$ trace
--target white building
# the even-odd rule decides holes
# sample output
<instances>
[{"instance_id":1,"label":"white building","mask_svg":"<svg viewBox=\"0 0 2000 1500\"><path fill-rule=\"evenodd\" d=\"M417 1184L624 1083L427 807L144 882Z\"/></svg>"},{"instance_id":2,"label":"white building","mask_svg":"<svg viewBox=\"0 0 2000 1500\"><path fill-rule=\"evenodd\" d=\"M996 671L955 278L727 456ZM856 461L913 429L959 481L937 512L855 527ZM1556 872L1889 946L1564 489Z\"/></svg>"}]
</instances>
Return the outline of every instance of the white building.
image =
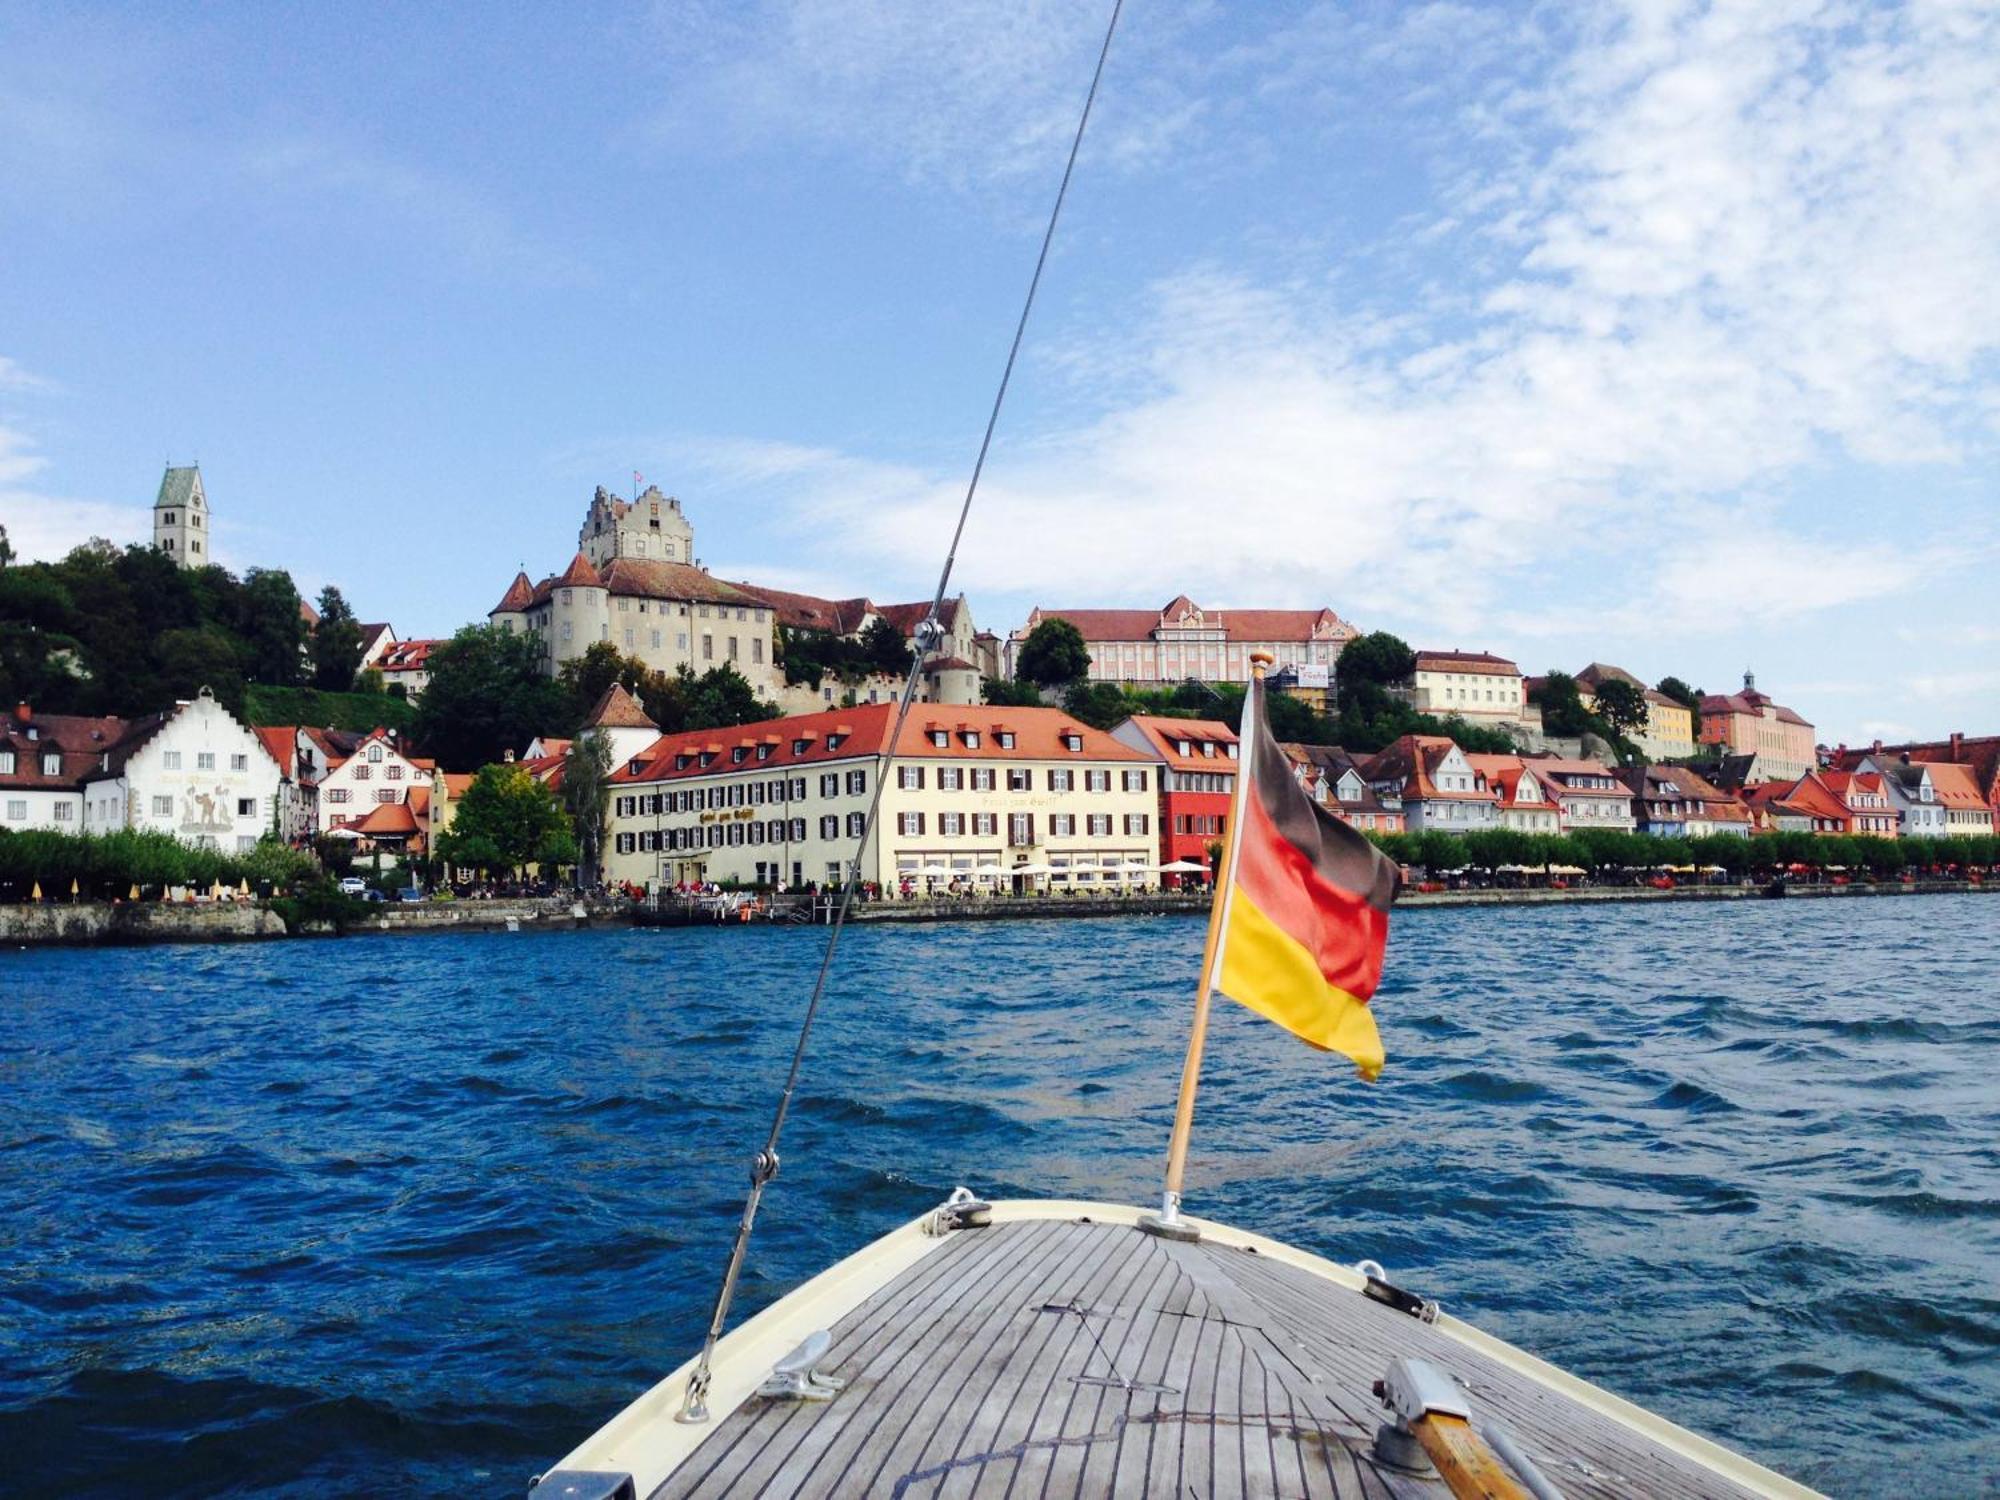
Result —
<instances>
[{"instance_id":1,"label":"white building","mask_svg":"<svg viewBox=\"0 0 2000 1500\"><path fill-rule=\"evenodd\" d=\"M1499 724L1528 722L1524 677L1515 663L1486 652L1418 650L1411 682L1399 693L1416 711L1441 718L1455 715L1475 723Z\"/></svg>"},{"instance_id":2,"label":"white building","mask_svg":"<svg viewBox=\"0 0 2000 1500\"><path fill-rule=\"evenodd\" d=\"M205 687L195 699L178 703L171 711L132 722L121 741L106 748L80 780L84 831L100 834L126 828L167 832L193 845L230 851L250 850L264 835L281 833L283 770L256 733L229 714Z\"/></svg>"},{"instance_id":3,"label":"white building","mask_svg":"<svg viewBox=\"0 0 2000 1500\"><path fill-rule=\"evenodd\" d=\"M343 758L329 761L317 782L317 809L320 832L359 825L377 806L406 803L413 788L428 788L435 768L433 761L408 755L400 748L395 730L378 728L363 736Z\"/></svg>"},{"instance_id":4,"label":"white building","mask_svg":"<svg viewBox=\"0 0 2000 1500\"><path fill-rule=\"evenodd\" d=\"M199 568L213 563L210 513L198 466L166 468L153 509L153 545L184 568Z\"/></svg>"},{"instance_id":5,"label":"white building","mask_svg":"<svg viewBox=\"0 0 2000 1500\"><path fill-rule=\"evenodd\" d=\"M1444 736L1404 735L1367 762L1361 772L1381 800L1399 799L1408 832L1438 831L1457 834L1496 829L1502 825L1499 793L1453 741Z\"/></svg>"},{"instance_id":6,"label":"white building","mask_svg":"<svg viewBox=\"0 0 2000 1500\"><path fill-rule=\"evenodd\" d=\"M1906 755L1879 754L1866 757L1860 763L1859 770L1879 772L1892 804L1898 815L1898 836L1940 838L1949 834L1947 811L1926 763L1913 761Z\"/></svg>"},{"instance_id":7,"label":"white building","mask_svg":"<svg viewBox=\"0 0 2000 1500\"><path fill-rule=\"evenodd\" d=\"M123 739L131 726L124 719L38 714L24 702L9 715L0 731L0 827L12 830L45 829L80 833L83 823L81 777L98 765L104 752Z\"/></svg>"},{"instance_id":8,"label":"white building","mask_svg":"<svg viewBox=\"0 0 2000 1500\"><path fill-rule=\"evenodd\" d=\"M848 862L859 859L861 878L889 891L1020 886L1061 889L1126 888L1157 882L1157 800L1149 758L1053 708L984 707L913 713L906 724L875 837L860 847L867 809L883 770L896 707L883 703L662 738L615 773L607 874L614 880L652 886L710 882L798 885L841 882Z\"/></svg>"},{"instance_id":9,"label":"white building","mask_svg":"<svg viewBox=\"0 0 2000 1500\"><path fill-rule=\"evenodd\" d=\"M1187 681L1248 683L1252 676L1250 658L1259 651L1271 654L1279 670L1312 666L1331 668L1345 644L1359 633L1330 609L1229 609L1199 606L1183 594L1159 609L1035 608L1006 644L1006 675L1015 676L1019 650L1037 625L1050 618L1062 618L1076 627L1090 654L1088 680L1158 686Z\"/></svg>"}]
</instances>

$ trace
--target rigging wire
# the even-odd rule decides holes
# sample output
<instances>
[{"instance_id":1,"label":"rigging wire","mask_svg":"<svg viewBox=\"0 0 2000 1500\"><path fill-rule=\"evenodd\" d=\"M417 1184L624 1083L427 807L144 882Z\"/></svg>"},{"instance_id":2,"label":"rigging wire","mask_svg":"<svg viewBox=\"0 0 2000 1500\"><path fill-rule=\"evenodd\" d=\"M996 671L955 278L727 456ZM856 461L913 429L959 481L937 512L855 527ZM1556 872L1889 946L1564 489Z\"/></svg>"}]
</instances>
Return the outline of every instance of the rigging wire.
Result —
<instances>
[{"instance_id":1,"label":"rigging wire","mask_svg":"<svg viewBox=\"0 0 2000 1500\"><path fill-rule=\"evenodd\" d=\"M1115 0L1028 287L927 616L917 627L917 639L854 857L848 863L846 877L765 1145L752 1160L750 1185L718 1298L677 1419L691 1424L707 1420L706 1396L710 1381L713 1351L722 1334L740 1276L763 1190L779 1171L778 1145L802 1068L812 1030L859 883L860 855L876 832L884 794L927 653L943 635L940 615L964 532L1002 410L1125 0Z\"/></svg>"}]
</instances>

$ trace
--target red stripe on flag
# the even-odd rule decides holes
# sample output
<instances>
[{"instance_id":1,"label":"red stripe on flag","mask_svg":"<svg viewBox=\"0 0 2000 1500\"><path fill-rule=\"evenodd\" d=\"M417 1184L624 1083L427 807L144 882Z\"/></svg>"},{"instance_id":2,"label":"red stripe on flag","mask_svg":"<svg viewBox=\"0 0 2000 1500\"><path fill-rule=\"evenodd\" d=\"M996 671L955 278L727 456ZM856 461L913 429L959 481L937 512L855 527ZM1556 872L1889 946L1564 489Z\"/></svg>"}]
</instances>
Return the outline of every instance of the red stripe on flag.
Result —
<instances>
[{"instance_id":1,"label":"red stripe on flag","mask_svg":"<svg viewBox=\"0 0 2000 1500\"><path fill-rule=\"evenodd\" d=\"M1271 921L1310 952L1327 982L1365 1003L1379 986L1389 918L1363 895L1341 889L1328 881L1296 846L1283 837L1256 795L1247 797L1233 879Z\"/></svg>"}]
</instances>

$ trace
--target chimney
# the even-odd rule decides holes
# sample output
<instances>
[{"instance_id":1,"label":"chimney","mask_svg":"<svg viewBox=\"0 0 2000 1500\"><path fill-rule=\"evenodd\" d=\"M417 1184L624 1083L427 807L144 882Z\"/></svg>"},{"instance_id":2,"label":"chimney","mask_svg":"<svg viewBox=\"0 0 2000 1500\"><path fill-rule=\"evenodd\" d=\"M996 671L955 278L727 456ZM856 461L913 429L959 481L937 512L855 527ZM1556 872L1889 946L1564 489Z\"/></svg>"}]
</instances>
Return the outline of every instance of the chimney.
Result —
<instances>
[{"instance_id":1,"label":"chimney","mask_svg":"<svg viewBox=\"0 0 2000 1500\"><path fill-rule=\"evenodd\" d=\"M1911 764L1911 757L1909 752L1906 750L1900 754L1900 763L1906 766Z\"/></svg>"},{"instance_id":2,"label":"chimney","mask_svg":"<svg viewBox=\"0 0 2000 1500\"><path fill-rule=\"evenodd\" d=\"M1950 757L1953 762L1960 762L1962 755L1962 743L1964 737L1962 731L1953 731L1949 736Z\"/></svg>"},{"instance_id":3,"label":"chimney","mask_svg":"<svg viewBox=\"0 0 2000 1500\"><path fill-rule=\"evenodd\" d=\"M1884 749L1882 740L1878 737L1872 742L1872 750L1875 755L1879 756Z\"/></svg>"}]
</instances>

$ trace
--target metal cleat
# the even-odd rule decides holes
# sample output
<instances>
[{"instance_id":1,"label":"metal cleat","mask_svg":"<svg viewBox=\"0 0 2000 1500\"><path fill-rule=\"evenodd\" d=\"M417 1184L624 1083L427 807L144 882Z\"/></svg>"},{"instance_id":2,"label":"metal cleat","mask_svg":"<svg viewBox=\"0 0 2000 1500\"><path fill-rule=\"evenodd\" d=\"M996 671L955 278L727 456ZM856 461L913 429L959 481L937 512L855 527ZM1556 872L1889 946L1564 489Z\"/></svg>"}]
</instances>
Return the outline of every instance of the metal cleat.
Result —
<instances>
[{"instance_id":1,"label":"metal cleat","mask_svg":"<svg viewBox=\"0 0 2000 1500\"><path fill-rule=\"evenodd\" d=\"M757 1388L756 1395L765 1398L824 1402L846 1386L847 1381L820 1373L816 1367L826 1356L831 1346L830 1332L823 1329L810 1334L802 1343L776 1363L770 1376Z\"/></svg>"}]
</instances>

